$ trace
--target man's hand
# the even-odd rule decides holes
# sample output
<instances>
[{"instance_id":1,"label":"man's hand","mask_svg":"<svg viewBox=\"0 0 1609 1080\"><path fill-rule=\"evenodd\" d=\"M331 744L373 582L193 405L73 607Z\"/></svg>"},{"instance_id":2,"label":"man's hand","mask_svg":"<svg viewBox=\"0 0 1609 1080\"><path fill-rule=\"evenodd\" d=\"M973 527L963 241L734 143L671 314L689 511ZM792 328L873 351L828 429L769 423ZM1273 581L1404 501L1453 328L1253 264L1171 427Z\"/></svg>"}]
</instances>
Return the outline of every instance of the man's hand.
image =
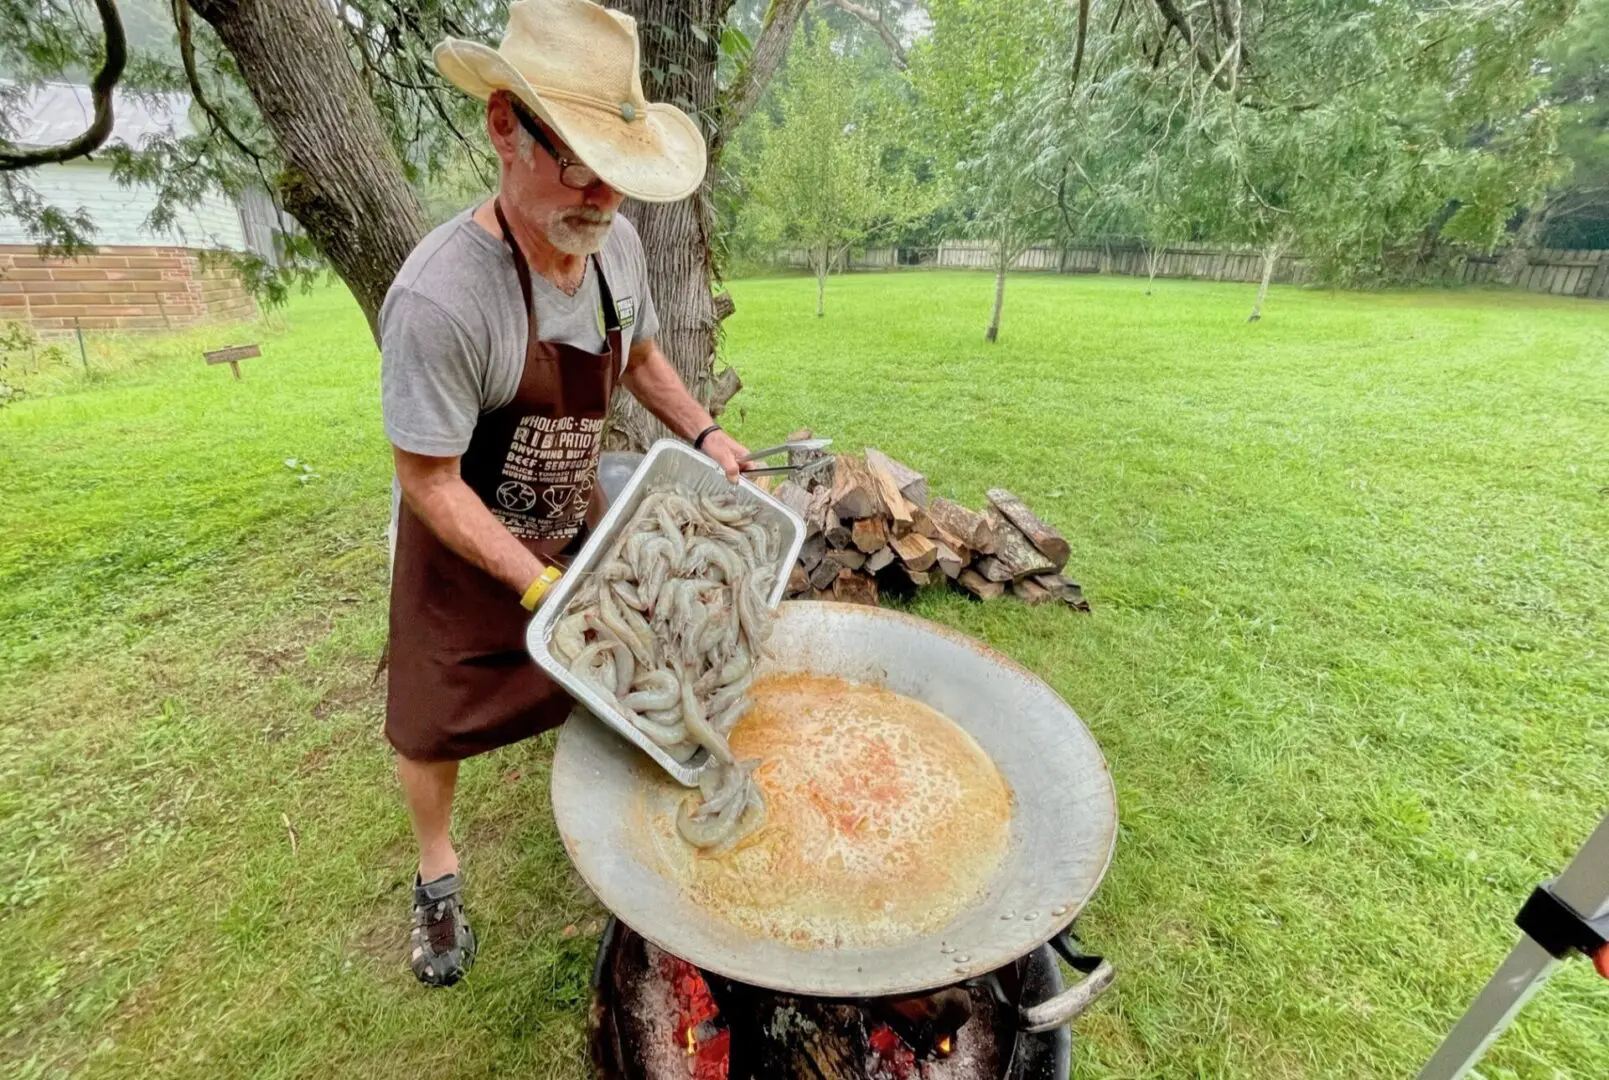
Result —
<instances>
[{"instance_id":1,"label":"man's hand","mask_svg":"<svg viewBox=\"0 0 1609 1080\"><path fill-rule=\"evenodd\" d=\"M749 462L739 465L739 459L747 456L747 449L723 430L717 430L706 437L701 450L722 468L730 482L737 483L740 471L754 468L757 463Z\"/></svg>"}]
</instances>

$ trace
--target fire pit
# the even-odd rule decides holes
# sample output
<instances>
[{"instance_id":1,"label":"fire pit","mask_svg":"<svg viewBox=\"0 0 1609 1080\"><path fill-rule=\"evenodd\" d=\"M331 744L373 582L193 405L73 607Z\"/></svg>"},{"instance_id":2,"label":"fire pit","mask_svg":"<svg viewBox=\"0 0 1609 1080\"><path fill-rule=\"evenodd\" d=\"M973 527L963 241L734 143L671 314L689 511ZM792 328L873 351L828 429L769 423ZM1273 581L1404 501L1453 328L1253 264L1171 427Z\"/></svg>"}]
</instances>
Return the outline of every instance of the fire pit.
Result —
<instances>
[{"instance_id":1,"label":"fire pit","mask_svg":"<svg viewBox=\"0 0 1609 1080\"><path fill-rule=\"evenodd\" d=\"M789 995L739 983L703 971L648 942L625 925L611 919L604 933L594 972L589 1042L598 1080L776 1080L807 1077L824 1080L1060 1080L1068 1074L1071 1037L1066 1025L1029 1032L1059 1019L1034 1010L1063 992L1054 950L1047 944L986 976L918 997L845 1000ZM1109 980L1109 966L1078 985L1089 988L1081 1003L1091 1000ZM1100 962L1067 949L1077 967L1089 970ZM1077 1012L1081 1002L1062 1000L1059 1011Z\"/></svg>"},{"instance_id":2,"label":"fire pit","mask_svg":"<svg viewBox=\"0 0 1609 1080\"><path fill-rule=\"evenodd\" d=\"M595 984L592 1048L598 1076L615 1080L659 1080L670 1077L737 1080L930 1080L1065 1077L1071 1036L1061 1029L1113 981L1111 965L1076 952L1069 935L1074 920L1100 883L1116 840L1116 795L1097 743L1068 704L1039 678L975 640L901 613L825 602L781 605L773 638L776 654L757 667L757 677L823 676L892 692L928 706L964 730L995 765L1012 795L1009 837L1000 862L982 889L946 921L884 926L879 934L806 942L745 928L686 888L676 862L652 843L657 820L683 791L631 745L585 713L573 716L560 733L551 770L554 816L567 853L593 892L618 919L601 946ZM1064 990L1055 964L1058 952L1087 977Z\"/></svg>"}]
</instances>

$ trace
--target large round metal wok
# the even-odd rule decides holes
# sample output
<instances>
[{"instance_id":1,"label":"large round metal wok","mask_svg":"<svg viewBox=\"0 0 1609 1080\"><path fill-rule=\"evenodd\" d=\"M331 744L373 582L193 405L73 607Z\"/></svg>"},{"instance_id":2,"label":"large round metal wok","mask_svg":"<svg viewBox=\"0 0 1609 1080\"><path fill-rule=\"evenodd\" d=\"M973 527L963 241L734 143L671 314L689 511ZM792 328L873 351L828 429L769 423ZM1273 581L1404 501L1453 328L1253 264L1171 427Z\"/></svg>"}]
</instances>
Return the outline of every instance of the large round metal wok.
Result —
<instances>
[{"instance_id":1,"label":"large round metal wok","mask_svg":"<svg viewBox=\"0 0 1609 1080\"><path fill-rule=\"evenodd\" d=\"M760 673L810 672L878 685L926 703L965 728L993 759L1014 794L1010 847L983 898L941 929L888 947L806 950L754 935L696 904L655 863L640 835L643 784L660 782L637 749L580 709L560 732L552 772L552 795L556 821L568 854L600 901L643 936L690 963L740 981L787 992L824 996L875 996L926 991L987 973L1034 950L1068 926L1095 891L1110 860L1117 827L1114 790L1102 753L1076 713L1044 682L1006 657L958 633L910 616L875 608L824 602L782 603L772 644L777 656Z\"/></svg>"}]
</instances>

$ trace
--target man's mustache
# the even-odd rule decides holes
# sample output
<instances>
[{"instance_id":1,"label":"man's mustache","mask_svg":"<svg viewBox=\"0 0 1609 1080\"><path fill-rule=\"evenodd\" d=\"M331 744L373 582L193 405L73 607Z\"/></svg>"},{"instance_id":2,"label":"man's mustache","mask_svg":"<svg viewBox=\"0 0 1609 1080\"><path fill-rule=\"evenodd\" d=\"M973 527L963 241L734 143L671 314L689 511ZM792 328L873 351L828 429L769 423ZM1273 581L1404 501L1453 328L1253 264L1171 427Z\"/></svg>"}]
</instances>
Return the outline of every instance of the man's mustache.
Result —
<instances>
[{"instance_id":1,"label":"man's mustache","mask_svg":"<svg viewBox=\"0 0 1609 1080\"><path fill-rule=\"evenodd\" d=\"M600 226L613 224L614 212L584 206L565 213L565 219L569 222Z\"/></svg>"}]
</instances>

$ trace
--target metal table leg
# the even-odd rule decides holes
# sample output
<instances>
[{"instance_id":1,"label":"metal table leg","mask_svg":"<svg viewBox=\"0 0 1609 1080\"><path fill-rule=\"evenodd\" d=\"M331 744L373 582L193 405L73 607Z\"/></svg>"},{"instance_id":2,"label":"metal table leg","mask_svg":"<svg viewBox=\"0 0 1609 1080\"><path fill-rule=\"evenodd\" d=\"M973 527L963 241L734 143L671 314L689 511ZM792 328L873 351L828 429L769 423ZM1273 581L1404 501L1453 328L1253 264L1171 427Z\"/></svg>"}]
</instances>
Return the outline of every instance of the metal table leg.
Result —
<instances>
[{"instance_id":1,"label":"metal table leg","mask_svg":"<svg viewBox=\"0 0 1609 1080\"><path fill-rule=\"evenodd\" d=\"M1530 997L1548 978L1571 948L1581 949L1603 934L1583 925L1596 922L1601 928L1609 917L1609 817L1605 817L1558 879L1543 888L1568 907L1562 912L1546 897L1534 896L1517 921L1528 930L1419 1074L1419 1080L1459 1080L1477 1063ZM1534 935L1540 935L1549 947L1545 948Z\"/></svg>"}]
</instances>

